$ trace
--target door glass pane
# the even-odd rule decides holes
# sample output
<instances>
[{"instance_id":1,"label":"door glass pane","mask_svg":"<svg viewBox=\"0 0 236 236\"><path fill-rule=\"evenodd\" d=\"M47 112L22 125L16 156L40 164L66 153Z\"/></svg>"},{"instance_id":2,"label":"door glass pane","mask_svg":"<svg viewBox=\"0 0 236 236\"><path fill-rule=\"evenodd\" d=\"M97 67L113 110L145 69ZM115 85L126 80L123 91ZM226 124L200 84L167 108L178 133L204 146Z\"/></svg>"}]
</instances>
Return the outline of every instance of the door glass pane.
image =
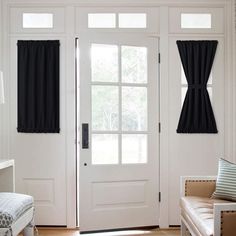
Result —
<instances>
[{"instance_id":1,"label":"door glass pane","mask_svg":"<svg viewBox=\"0 0 236 236\"><path fill-rule=\"evenodd\" d=\"M186 95L188 87L182 87L181 90L181 104L183 105Z\"/></svg>"},{"instance_id":2,"label":"door glass pane","mask_svg":"<svg viewBox=\"0 0 236 236\"><path fill-rule=\"evenodd\" d=\"M181 81L182 85L187 85L187 81L184 70L182 64L181 67Z\"/></svg>"},{"instance_id":3,"label":"door glass pane","mask_svg":"<svg viewBox=\"0 0 236 236\"><path fill-rule=\"evenodd\" d=\"M91 57L92 81L103 82L117 82L118 80L118 46L114 45L94 44L92 44L91 49Z\"/></svg>"},{"instance_id":4,"label":"door glass pane","mask_svg":"<svg viewBox=\"0 0 236 236\"><path fill-rule=\"evenodd\" d=\"M122 82L127 83L147 83L147 48L145 47L124 46L123 46L121 48L121 52L122 58L121 56L122 64Z\"/></svg>"},{"instance_id":5,"label":"door glass pane","mask_svg":"<svg viewBox=\"0 0 236 236\"><path fill-rule=\"evenodd\" d=\"M118 87L116 86L107 86L93 85L92 88L92 129L95 130L105 131L108 130L117 130L118 128Z\"/></svg>"},{"instance_id":6,"label":"door glass pane","mask_svg":"<svg viewBox=\"0 0 236 236\"><path fill-rule=\"evenodd\" d=\"M123 87L122 90L122 130L127 131L146 131L147 129L147 88L141 87Z\"/></svg>"},{"instance_id":7,"label":"door glass pane","mask_svg":"<svg viewBox=\"0 0 236 236\"><path fill-rule=\"evenodd\" d=\"M211 15L210 13L204 14L206 13L182 13L181 16L181 28L196 29L203 28L211 28Z\"/></svg>"},{"instance_id":8,"label":"door glass pane","mask_svg":"<svg viewBox=\"0 0 236 236\"><path fill-rule=\"evenodd\" d=\"M212 70L211 72L208 80L208 84L207 82L208 85L212 85L213 78L212 74Z\"/></svg>"},{"instance_id":9,"label":"door glass pane","mask_svg":"<svg viewBox=\"0 0 236 236\"><path fill-rule=\"evenodd\" d=\"M92 137L92 164L118 164L118 135L116 134L93 134Z\"/></svg>"},{"instance_id":10,"label":"door glass pane","mask_svg":"<svg viewBox=\"0 0 236 236\"><path fill-rule=\"evenodd\" d=\"M122 28L146 28L146 14L144 13L120 13L119 16L119 27Z\"/></svg>"},{"instance_id":11,"label":"door glass pane","mask_svg":"<svg viewBox=\"0 0 236 236\"><path fill-rule=\"evenodd\" d=\"M122 135L122 162L123 164L140 163L147 163L147 135L145 134L126 134Z\"/></svg>"},{"instance_id":12,"label":"door glass pane","mask_svg":"<svg viewBox=\"0 0 236 236\"><path fill-rule=\"evenodd\" d=\"M211 101L212 103L212 95L213 97L212 87L207 87L208 93Z\"/></svg>"},{"instance_id":13,"label":"door glass pane","mask_svg":"<svg viewBox=\"0 0 236 236\"><path fill-rule=\"evenodd\" d=\"M116 15L113 13L90 13L92 14L88 14L88 28L115 28L116 26Z\"/></svg>"}]
</instances>

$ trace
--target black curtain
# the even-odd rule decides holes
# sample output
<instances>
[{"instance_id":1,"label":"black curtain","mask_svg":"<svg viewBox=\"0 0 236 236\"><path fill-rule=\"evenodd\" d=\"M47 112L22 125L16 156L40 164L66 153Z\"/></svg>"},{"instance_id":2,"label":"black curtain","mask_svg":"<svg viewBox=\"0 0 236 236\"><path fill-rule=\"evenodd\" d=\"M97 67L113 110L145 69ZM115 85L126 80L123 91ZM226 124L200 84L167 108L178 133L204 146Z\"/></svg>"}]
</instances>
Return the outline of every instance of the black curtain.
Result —
<instances>
[{"instance_id":1,"label":"black curtain","mask_svg":"<svg viewBox=\"0 0 236 236\"><path fill-rule=\"evenodd\" d=\"M59 133L59 59L59 40L41 41L25 41L19 40L17 44L18 46L18 121L17 132L34 133Z\"/></svg>"},{"instance_id":2,"label":"black curtain","mask_svg":"<svg viewBox=\"0 0 236 236\"><path fill-rule=\"evenodd\" d=\"M214 59L218 41L212 40L214 41L177 41L177 44L181 60L188 84L188 88L187 92L182 109L177 129L177 133L218 133L215 120L209 96L207 89L207 84L211 70Z\"/></svg>"}]
</instances>

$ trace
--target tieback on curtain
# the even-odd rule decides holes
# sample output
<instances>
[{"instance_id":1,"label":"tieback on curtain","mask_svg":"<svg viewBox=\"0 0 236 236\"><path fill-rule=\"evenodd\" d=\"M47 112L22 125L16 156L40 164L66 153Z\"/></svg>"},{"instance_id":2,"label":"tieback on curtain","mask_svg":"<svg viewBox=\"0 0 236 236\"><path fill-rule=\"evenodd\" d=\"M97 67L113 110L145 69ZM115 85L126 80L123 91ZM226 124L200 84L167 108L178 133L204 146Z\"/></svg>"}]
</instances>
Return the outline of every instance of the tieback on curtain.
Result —
<instances>
[{"instance_id":1,"label":"tieback on curtain","mask_svg":"<svg viewBox=\"0 0 236 236\"><path fill-rule=\"evenodd\" d=\"M197 84L199 85L193 84L189 84L188 87L188 89L207 89L207 85L205 84Z\"/></svg>"}]
</instances>

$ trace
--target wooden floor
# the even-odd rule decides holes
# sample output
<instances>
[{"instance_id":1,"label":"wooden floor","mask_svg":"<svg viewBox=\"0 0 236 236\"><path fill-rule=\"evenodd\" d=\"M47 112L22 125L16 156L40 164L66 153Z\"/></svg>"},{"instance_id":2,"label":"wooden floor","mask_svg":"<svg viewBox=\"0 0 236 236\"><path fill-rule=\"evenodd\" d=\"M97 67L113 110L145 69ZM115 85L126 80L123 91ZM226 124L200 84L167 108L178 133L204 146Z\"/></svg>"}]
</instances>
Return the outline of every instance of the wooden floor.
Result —
<instances>
[{"instance_id":1,"label":"wooden floor","mask_svg":"<svg viewBox=\"0 0 236 236\"><path fill-rule=\"evenodd\" d=\"M156 229L154 230L139 230L119 231L102 233L86 234L82 234L82 236L139 236L143 235L158 236L180 236L180 231L179 229L175 229L163 230ZM41 228L37 231L39 231L39 236L76 236L80 235L79 230L56 229L41 229Z\"/></svg>"}]
</instances>

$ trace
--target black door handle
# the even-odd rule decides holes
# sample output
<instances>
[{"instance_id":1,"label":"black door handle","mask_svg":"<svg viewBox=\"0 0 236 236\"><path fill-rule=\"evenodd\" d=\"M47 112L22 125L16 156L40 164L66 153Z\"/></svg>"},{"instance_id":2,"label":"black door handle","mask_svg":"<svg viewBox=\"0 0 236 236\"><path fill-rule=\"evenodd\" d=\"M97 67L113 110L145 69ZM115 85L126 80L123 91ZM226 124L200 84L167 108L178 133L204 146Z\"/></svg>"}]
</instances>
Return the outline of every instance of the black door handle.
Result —
<instances>
[{"instance_id":1,"label":"black door handle","mask_svg":"<svg viewBox=\"0 0 236 236\"><path fill-rule=\"evenodd\" d=\"M88 149L89 147L89 124L87 123L83 123L82 126L82 148L84 149Z\"/></svg>"}]
</instances>

